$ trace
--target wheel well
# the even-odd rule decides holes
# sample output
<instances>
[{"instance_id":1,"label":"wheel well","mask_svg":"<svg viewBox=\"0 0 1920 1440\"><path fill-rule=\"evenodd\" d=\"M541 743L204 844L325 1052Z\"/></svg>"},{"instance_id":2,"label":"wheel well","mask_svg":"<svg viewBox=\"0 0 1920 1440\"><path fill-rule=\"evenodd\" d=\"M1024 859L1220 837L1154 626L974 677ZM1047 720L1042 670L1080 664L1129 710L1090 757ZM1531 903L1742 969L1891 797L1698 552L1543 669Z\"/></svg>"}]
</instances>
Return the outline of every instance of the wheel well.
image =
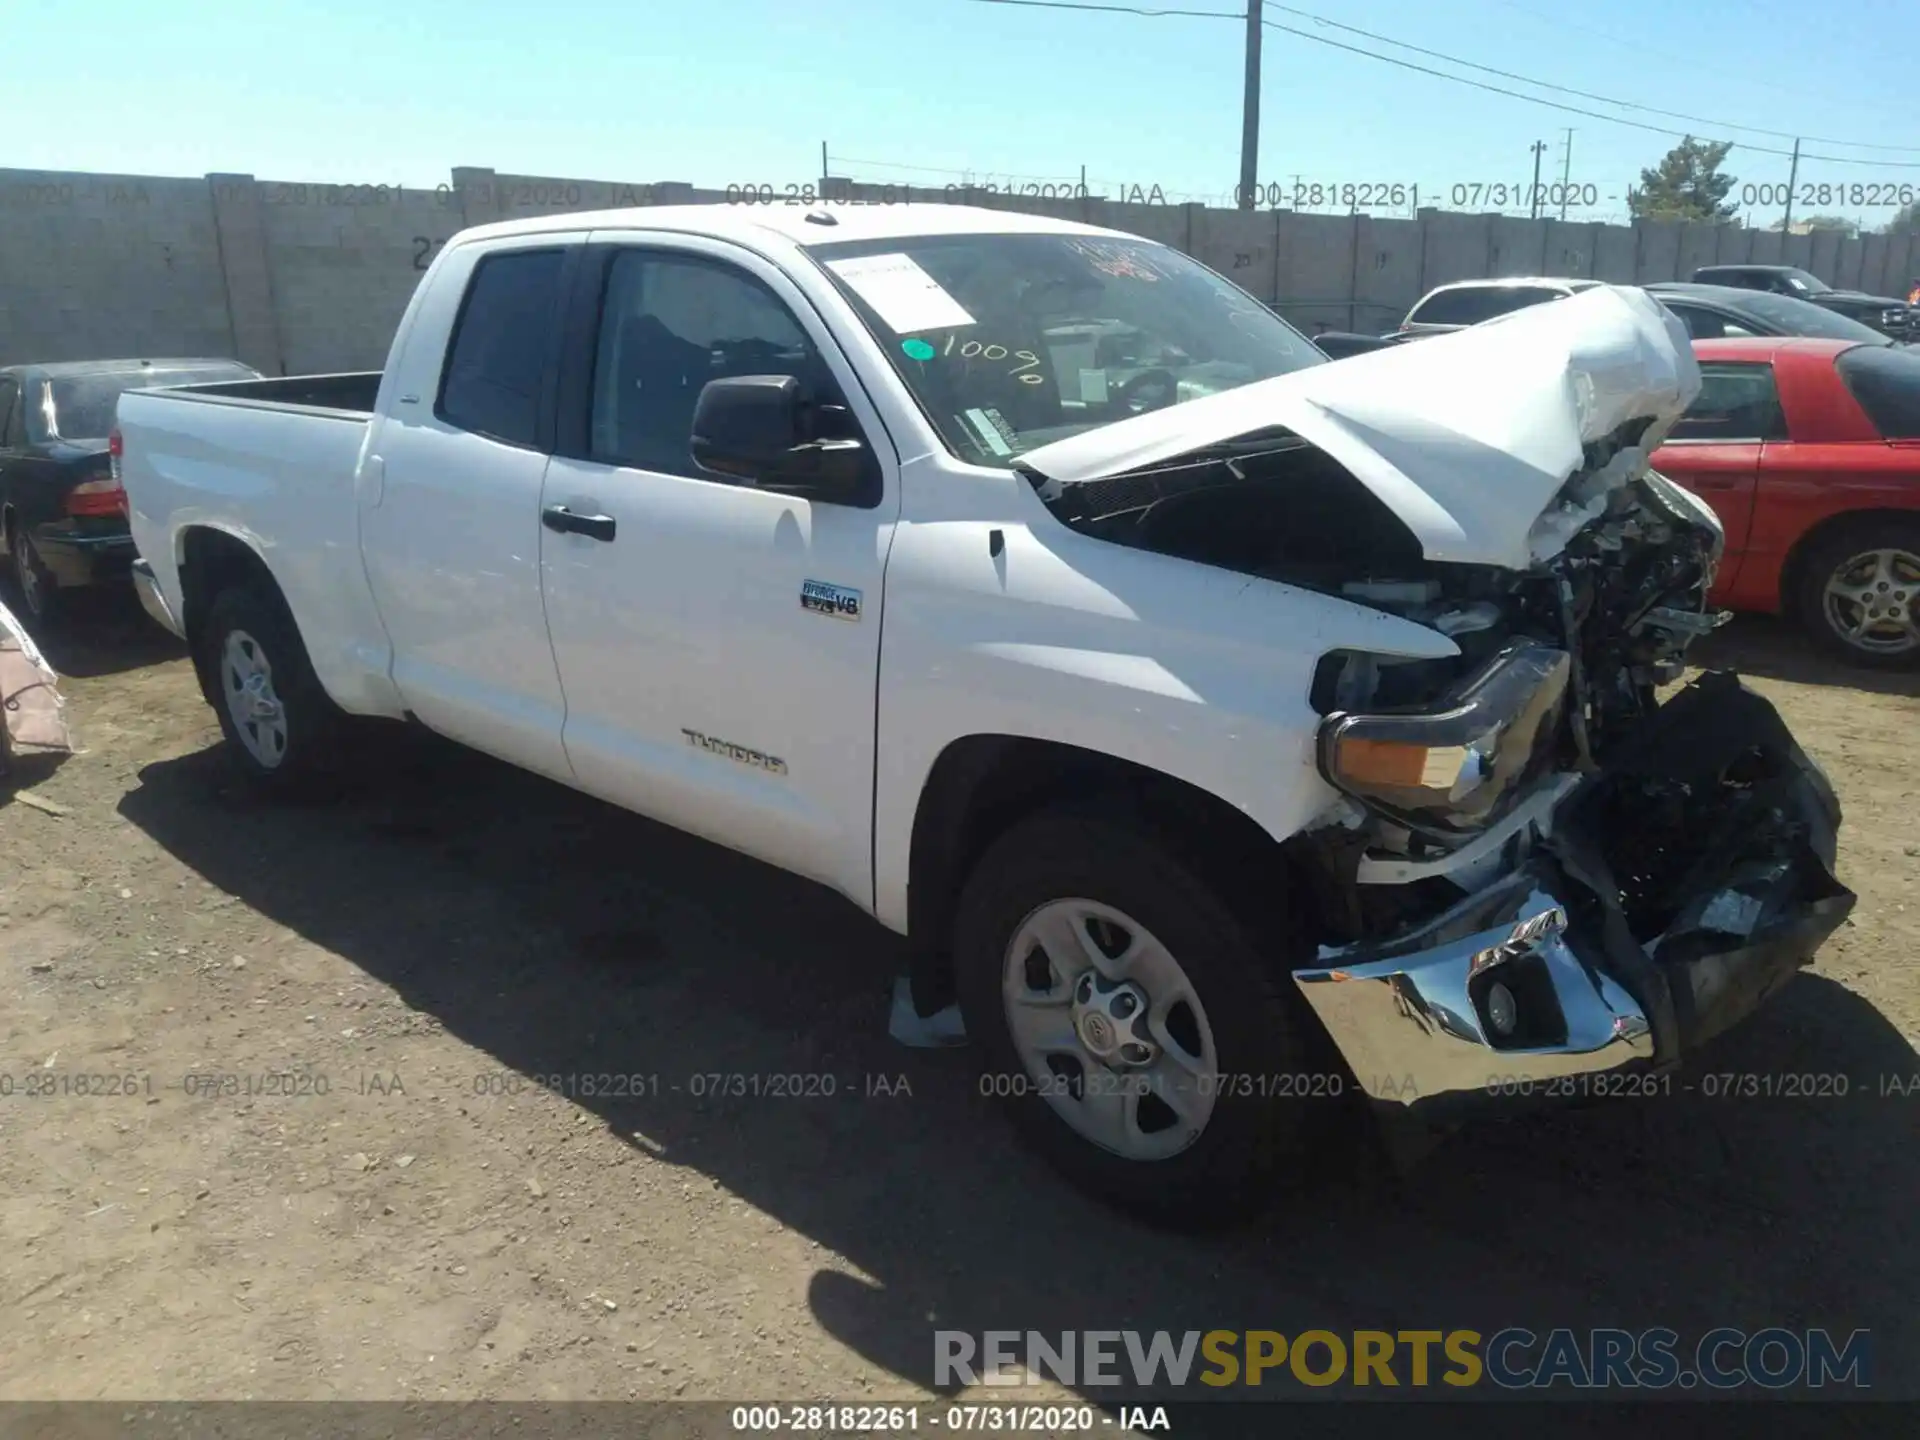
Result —
<instances>
[{"instance_id":1,"label":"wheel well","mask_svg":"<svg viewBox=\"0 0 1920 1440\"><path fill-rule=\"evenodd\" d=\"M1271 903L1276 885L1287 884L1295 873L1290 856L1254 820L1214 794L1159 771L1095 751L1056 742L997 735L977 735L952 742L937 759L921 792L910 839L907 907L916 1007L928 1014L952 1000L952 978L948 939L958 894L972 868L993 840L1022 818L1050 805L1069 803L1121 814L1152 829L1174 852L1220 888L1223 898L1259 929L1262 916L1285 910Z\"/></svg>"},{"instance_id":2,"label":"wheel well","mask_svg":"<svg viewBox=\"0 0 1920 1440\"><path fill-rule=\"evenodd\" d=\"M1818 546L1842 531L1899 521L1920 526L1920 512L1912 509L1875 509L1847 511L1827 518L1814 525L1795 542L1782 566L1779 598L1783 614L1794 615L1808 558Z\"/></svg>"},{"instance_id":3,"label":"wheel well","mask_svg":"<svg viewBox=\"0 0 1920 1440\"><path fill-rule=\"evenodd\" d=\"M269 593L279 596L279 588L268 566L248 544L227 532L206 527L192 527L184 533L179 571L182 602L181 627L185 634L203 690L210 704L215 703L211 675L207 671L197 638L215 598L225 590L254 581L262 582Z\"/></svg>"}]
</instances>

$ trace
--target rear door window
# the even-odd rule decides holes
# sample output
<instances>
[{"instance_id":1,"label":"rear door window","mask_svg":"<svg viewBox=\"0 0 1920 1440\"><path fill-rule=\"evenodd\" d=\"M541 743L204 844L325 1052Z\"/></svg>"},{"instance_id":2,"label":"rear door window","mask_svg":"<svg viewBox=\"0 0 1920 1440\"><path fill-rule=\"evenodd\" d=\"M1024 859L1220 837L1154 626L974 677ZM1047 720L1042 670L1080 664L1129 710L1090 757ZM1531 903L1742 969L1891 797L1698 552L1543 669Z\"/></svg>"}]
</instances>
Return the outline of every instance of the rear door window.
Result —
<instances>
[{"instance_id":1,"label":"rear door window","mask_svg":"<svg viewBox=\"0 0 1920 1440\"><path fill-rule=\"evenodd\" d=\"M481 260L474 271L452 336L436 415L455 427L529 449L539 446L541 390L562 308L562 283L566 251L559 248L490 254Z\"/></svg>"},{"instance_id":2,"label":"rear door window","mask_svg":"<svg viewBox=\"0 0 1920 1440\"><path fill-rule=\"evenodd\" d=\"M1564 298L1562 291L1540 286L1477 286L1438 292L1422 302L1408 318L1408 324L1438 324L1471 325L1537 304Z\"/></svg>"},{"instance_id":3,"label":"rear door window","mask_svg":"<svg viewBox=\"0 0 1920 1440\"><path fill-rule=\"evenodd\" d=\"M1711 362L1701 364L1702 388L1693 404L1671 430L1668 440L1729 443L1756 443L1787 438L1772 366L1760 363Z\"/></svg>"},{"instance_id":4,"label":"rear door window","mask_svg":"<svg viewBox=\"0 0 1920 1440\"><path fill-rule=\"evenodd\" d=\"M1920 355L1905 347L1865 344L1844 351L1836 358L1836 367L1845 385L1883 437L1890 440L1920 439Z\"/></svg>"}]
</instances>

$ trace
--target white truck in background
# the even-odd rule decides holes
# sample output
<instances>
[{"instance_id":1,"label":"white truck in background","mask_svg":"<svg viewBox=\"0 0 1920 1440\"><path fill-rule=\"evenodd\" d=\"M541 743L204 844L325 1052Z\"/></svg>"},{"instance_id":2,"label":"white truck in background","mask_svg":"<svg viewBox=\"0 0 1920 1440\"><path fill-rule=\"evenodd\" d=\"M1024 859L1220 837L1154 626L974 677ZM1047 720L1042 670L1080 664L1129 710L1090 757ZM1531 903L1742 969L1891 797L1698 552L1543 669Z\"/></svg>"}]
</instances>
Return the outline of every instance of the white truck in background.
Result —
<instances>
[{"instance_id":1,"label":"white truck in background","mask_svg":"<svg viewBox=\"0 0 1920 1440\"><path fill-rule=\"evenodd\" d=\"M1723 537L1710 512L1647 468L1647 457L1699 387L1685 337L1648 296L1608 286L1462 334L1334 364L1232 284L1172 249L1122 233L1008 213L918 206L655 208L490 225L457 235L422 279L378 375L297 378L126 396L119 408L121 461L148 608L186 640L239 768L269 789L305 783L341 756L333 737L354 718L404 720L833 887L912 942L915 1008L930 1016L953 1002L1025 1136L1091 1191L1160 1220L1203 1225L1259 1205L1357 1096L1393 1123L1417 1126L1543 1094L1653 1093L1677 1061L1803 966L1853 902L1833 876L1838 804L1770 706L1726 675L1656 701L1696 634Z\"/></svg>"}]
</instances>

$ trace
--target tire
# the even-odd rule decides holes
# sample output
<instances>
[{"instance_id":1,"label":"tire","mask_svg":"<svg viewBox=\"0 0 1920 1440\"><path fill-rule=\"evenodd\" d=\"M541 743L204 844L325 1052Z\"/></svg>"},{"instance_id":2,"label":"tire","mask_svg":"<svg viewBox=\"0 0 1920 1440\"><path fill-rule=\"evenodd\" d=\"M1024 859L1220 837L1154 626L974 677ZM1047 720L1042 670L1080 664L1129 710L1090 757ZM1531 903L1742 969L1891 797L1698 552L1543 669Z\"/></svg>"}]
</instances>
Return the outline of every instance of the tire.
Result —
<instances>
[{"instance_id":1,"label":"tire","mask_svg":"<svg viewBox=\"0 0 1920 1440\"><path fill-rule=\"evenodd\" d=\"M1830 655L1851 664L1878 669L1920 668L1920 520L1897 517L1849 524L1816 542L1801 563L1795 605L1798 617L1816 645ZM1872 629L1849 635L1849 622L1857 624L1863 617Z\"/></svg>"},{"instance_id":2,"label":"tire","mask_svg":"<svg viewBox=\"0 0 1920 1440\"><path fill-rule=\"evenodd\" d=\"M29 626L43 629L57 621L61 608L59 590L25 527L17 521L8 527L7 546L13 581L13 589L20 601L23 618Z\"/></svg>"},{"instance_id":3,"label":"tire","mask_svg":"<svg viewBox=\"0 0 1920 1440\"><path fill-rule=\"evenodd\" d=\"M216 597L196 638L195 659L214 705L231 763L251 786L272 796L308 795L338 775L346 719L320 685L294 623L279 595L256 582L225 590ZM249 675L264 675L264 682L250 683Z\"/></svg>"},{"instance_id":4,"label":"tire","mask_svg":"<svg viewBox=\"0 0 1920 1440\"><path fill-rule=\"evenodd\" d=\"M1236 1222L1262 1211L1303 1172L1301 1164L1345 1084L1312 1074L1317 1024L1292 990L1286 956L1264 951L1227 902L1146 827L1132 818L1049 809L1017 823L991 845L970 874L957 904L954 932L955 983L968 1034L982 1047L982 1091L1001 1096L1019 1133L1049 1162L1089 1194L1152 1223L1190 1231ZM1035 923L1113 944L1128 929L1142 957L1158 947L1171 957L1198 1004L1181 1020L1170 1010L1148 1034L1161 1037L1153 1066L1121 1064L1118 1073L1140 1086L1174 1058L1173 1033L1190 1056L1210 1049L1214 1081L1187 1074L1182 1123L1164 1124L1175 1112L1157 1097L1121 1099L1121 1151L1088 1136L1090 1080L1111 1097L1116 1072L1097 1065L1085 1041L1086 1005L1036 1007L1080 1049L1028 1062L1038 1052L1017 1042L1002 981L1013 973L1011 949ZM1053 993L1079 997L1085 975L1069 977L1053 953L1072 944L1062 939L1024 957L1017 989L1043 977ZM1158 1006L1154 969L1142 959L1128 972L1141 977L1148 1015ZM1278 935L1289 927L1282 915L1261 927ZM1094 995L1095 1009L1112 1002L1118 1015L1119 999Z\"/></svg>"}]
</instances>

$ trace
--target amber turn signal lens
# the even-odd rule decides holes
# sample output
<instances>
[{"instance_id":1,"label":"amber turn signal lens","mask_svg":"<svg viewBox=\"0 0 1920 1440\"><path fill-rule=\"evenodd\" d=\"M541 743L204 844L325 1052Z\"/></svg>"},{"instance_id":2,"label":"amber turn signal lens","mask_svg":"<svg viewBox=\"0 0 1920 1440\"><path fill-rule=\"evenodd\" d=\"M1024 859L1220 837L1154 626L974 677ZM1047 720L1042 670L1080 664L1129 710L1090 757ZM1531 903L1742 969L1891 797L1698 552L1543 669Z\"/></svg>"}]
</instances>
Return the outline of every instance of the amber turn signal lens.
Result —
<instances>
[{"instance_id":1,"label":"amber turn signal lens","mask_svg":"<svg viewBox=\"0 0 1920 1440\"><path fill-rule=\"evenodd\" d=\"M1354 784L1373 787L1450 789L1459 777L1467 752L1461 746L1431 747L1405 742L1344 738L1335 747L1334 767L1341 779Z\"/></svg>"}]
</instances>

